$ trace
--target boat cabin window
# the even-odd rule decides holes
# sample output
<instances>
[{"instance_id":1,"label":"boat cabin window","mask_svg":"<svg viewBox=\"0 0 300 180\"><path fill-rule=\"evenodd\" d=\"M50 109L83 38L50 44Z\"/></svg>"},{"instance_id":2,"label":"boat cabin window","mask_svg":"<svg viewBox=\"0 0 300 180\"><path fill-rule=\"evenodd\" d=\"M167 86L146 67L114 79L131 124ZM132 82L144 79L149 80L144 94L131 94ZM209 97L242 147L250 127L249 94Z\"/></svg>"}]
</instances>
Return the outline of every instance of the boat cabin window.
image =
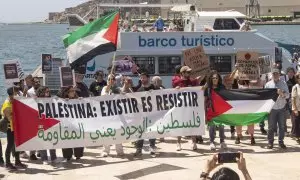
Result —
<instances>
[{"instance_id":1,"label":"boat cabin window","mask_svg":"<svg viewBox=\"0 0 300 180\"><path fill-rule=\"evenodd\" d=\"M147 73L151 74L155 74L155 57L134 57L132 58L135 63L139 68L139 69L143 71L143 70L147 71Z\"/></svg>"},{"instance_id":2,"label":"boat cabin window","mask_svg":"<svg viewBox=\"0 0 300 180\"><path fill-rule=\"evenodd\" d=\"M181 65L181 57L179 56L164 56L162 57L158 57L159 71L160 74L174 74L175 72L175 68L177 65Z\"/></svg>"},{"instance_id":3,"label":"boat cabin window","mask_svg":"<svg viewBox=\"0 0 300 180\"><path fill-rule=\"evenodd\" d=\"M242 24L245 22L245 18L237 18L237 19L241 25Z\"/></svg>"},{"instance_id":4,"label":"boat cabin window","mask_svg":"<svg viewBox=\"0 0 300 180\"><path fill-rule=\"evenodd\" d=\"M232 65L231 60L231 56L211 56L209 57L210 59L210 66L212 70L215 70L219 72L220 73L231 73Z\"/></svg>"},{"instance_id":5,"label":"boat cabin window","mask_svg":"<svg viewBox=\"0 0 300 180\"><path fill-rule=\"evenodd\" d=\"M240 29L240 25L234 20L236 19L216 19L213 27L214 30L238 30Z\"/></svg>"}]
</instances>

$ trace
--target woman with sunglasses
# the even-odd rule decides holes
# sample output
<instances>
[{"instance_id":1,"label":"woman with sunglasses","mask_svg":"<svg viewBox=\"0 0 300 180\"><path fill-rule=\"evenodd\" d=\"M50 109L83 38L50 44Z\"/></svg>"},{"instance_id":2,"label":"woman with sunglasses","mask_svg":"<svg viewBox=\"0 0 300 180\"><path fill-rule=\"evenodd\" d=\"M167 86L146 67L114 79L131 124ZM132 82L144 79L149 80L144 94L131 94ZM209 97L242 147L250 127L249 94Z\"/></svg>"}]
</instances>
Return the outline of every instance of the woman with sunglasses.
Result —
<instances>
[{"instance_id":1,"label":"woman with sunglasses","mask_svg":"<svg viewBox=\"0 0 300 180\"><path fill-rule=\"evenodd\" d=\"M37 89L36 94L38 98L44 98L51 97L50 91L48 87L42 86ZM47 150L40 150L39 152L41 159L43 162L43 164L48 164L48 159ZM52 163L54 163L57 158L56 154L56 150L55 149L51 149L49 150L50 154L50 158Z\"/></svg>"},{"instance_id":2,"label":"woman with sunglasses","mask_svg":"<svg viewBox=\"0 0 300 180\"><path fill-rule=\"evenodd\" d=\"M113 74L108 75L107 86L103 87L101 94L101 96L106 95L119 94L121 93L121 89L116 85L116 76ZM116 144L116 151L118 156L123 156L124 154L122 144ZM104 145L104 149L101 156L106 157L109 155L110 151L110 145ZM126 90L129 90L129 86L128 89ZM127 82L129 82L128 80ZM123 90L125 90L124 88Z\"/></svg>"},{"instance_id":3,"label":"woman with sunglasses","mask_svg":"<svg viewBox=\"0 0 300 180\"><path fill-rule=\"evenodd\" d=\"M206 109L213 108L214 105L212 104L211 97L212 90L217 91L221 91L219 90L225 89L225 87L222 83L222 79L219 73L218 72L213 70L208 78L206 88L204 93L205 99ZM214 139L215 141L216 131L216 125L210 125L209 128L210 145L210 149L215 151L216 147ZM225 143L225 136L224 127L223 125L219 125L219 129L220 143L222 149L228 148L227 147L227 145Z\"/></svg>"},{"instance_id":4,"label":"woman with sunglasses","mask_svg":"<svg viewBox=\"0 0 300 180\"><path fill-rule=\"evenodd\" d=\"M70 161L73 155L73 153L76 158L76 160L79 160L83 155L83 147L78 147L74 148L64 148L62 149L63 157L67 159L67 161ZM76 89L72 86L70 86L64 89L62 98L67 99L65 100L72 99L77 99L79 98L76 92Z\"/></svg>"}]
</instances>

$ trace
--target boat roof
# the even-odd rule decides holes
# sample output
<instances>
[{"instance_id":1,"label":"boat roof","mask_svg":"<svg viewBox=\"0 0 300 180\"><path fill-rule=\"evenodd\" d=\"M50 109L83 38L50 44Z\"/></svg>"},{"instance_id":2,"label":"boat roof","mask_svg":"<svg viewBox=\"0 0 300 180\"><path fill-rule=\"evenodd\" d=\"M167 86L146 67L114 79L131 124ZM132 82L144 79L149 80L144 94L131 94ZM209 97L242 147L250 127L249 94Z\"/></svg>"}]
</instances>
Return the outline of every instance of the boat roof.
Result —
<instances>
[{"instance_id":1,"label":"boat roof","mask_svg":"<svg viewBox=\"0 0 300 180\"><path fill-rule=\"evenodd\" d=\"M230 11L199 11L197 12L200 17L237 17L235 18L241 17L245 17L247 16L237 11L232 11L232 10Z\"/></svg>"}]
</instances>

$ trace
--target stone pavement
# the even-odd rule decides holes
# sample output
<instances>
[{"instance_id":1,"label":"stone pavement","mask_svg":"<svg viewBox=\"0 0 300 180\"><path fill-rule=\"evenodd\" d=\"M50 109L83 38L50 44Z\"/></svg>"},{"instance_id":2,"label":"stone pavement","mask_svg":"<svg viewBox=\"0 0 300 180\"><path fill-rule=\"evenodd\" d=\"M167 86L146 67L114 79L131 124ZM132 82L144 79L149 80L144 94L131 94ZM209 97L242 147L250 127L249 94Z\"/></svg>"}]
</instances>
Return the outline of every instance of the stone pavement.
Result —
<instances>
[{"instance_id":1,"label":"stone pavement","mask_svg":"<svg viewBox=\"0 0 300 180\"><path fill-rule=\"evenodd\" d=\"M190 140L183 139L184 143L182 144L183 150L179 152L176 151L176 140L173 138L166 138L166 142L157 144L159 155L154 158L149 155L149 152L145 152L142 159L134 159L132 155L134 148L130 143L124 145L124 150L127 155L123 158L119 158L115 156L114 146L112 152L113 157L104 158L100 157L101 148L86 148L84 157L80 161L73 160L70 162L64 162L62 158L58 159L61 161L54 165L43 165L41 161L32 162L25 159L23 161L28 165L28 169L15 172L9 172L4 168L0 168L0 179L11 180L42 180L81 179L130 180L128 179L148 180L197 180L204 166L206 159L213 154L209 149L208 136L208 132L204 137L205 141L203 145L198 145L199 150L195 152L190 150ZM255 131L256 141L256 146L250 146L250 139L245 135L240 145L235 145L233 140L230 139L229 127L225 127L227 128L226 134L228 147L227 151L236 151L240 150L245 153L248 170L251 175L253 180L300 180L300 166L299 162L300 156L300 146L288 136L285 140L288 149L284 150L279 149L276 142L274 150L264 149L267 144L266 136L261 135L258 126ZM236 164L224 164L223 166L231 167L240 174ZM61 156L61 150L57 151L58 156Z\"/></svg>"}]
</instances>

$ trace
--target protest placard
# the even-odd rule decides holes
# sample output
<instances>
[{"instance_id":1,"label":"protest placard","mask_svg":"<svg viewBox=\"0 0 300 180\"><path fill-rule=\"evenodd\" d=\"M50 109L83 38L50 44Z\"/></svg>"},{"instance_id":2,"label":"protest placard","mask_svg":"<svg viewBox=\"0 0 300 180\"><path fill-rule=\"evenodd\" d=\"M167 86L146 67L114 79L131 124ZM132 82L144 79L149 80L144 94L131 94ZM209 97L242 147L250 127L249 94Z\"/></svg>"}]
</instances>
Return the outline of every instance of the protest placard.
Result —
<instances>
[{"instance_id":1,"label":"protest placard","mask_svg":"<svg viewBox=\"0 0 300 180\"><path fill-rule=\"evenodd\" d=\"M53 67L52 60L52 55L50 54L42 54L42 59L41 57L42 61L42 73L44 74L53 72L52 71L52 65Z\"/></svg>"},{"instance_id":2,"label":"protest placard","mask_svg":"<svg viewBox=\"0 0 300 180\"><path fill-rule=\"evenodd\" d=\"M258 62L259 54L255 52L239 51L236 56L236 60L238 71L238 75L240 80L257 80L259 77L259 64Z\"/></svg>"},{"instance_id":3,"label":"protest placard","mask_svg":"<svg viewBox=\"0 0 300 180\"><path fill-rule=\"evenodd\" d=\"M114 68L113 71L114 73L119 74L126 75L130 75L137 74L138 68L134 61L133 60L131 56L117 56L114 58L116 59L111 62L114 63L110 66Z\"/></svg>"},{"instance_id":4,"label":"protest placard","mask_svg":"<svg viewBox=\"0 0 300 180\"><path fill-rule=\"evenodd\" d=\"M210 69L209 63L209 59L206 55L202 46L199 46L194 48L188 49L183 51L184 64L188 66L192 69L192 73L191 76L195 78L199 76L202 76L207 74Z\"/></svg>"},{"instance_id":5,"label":"protest placard","mask_svg":"<svg viewBox=\"0 0 300 180\"><path fill-rule=\"evenodd\" d=\"M101 96L78 99L40 98L18 98L13 102L15 126L16 147L18 151L29 150L54 149L78 147L86 147L115 144L142 139L153 139L163 137L190 136L195 135L204 135L205 131L205 123L204 100L203 91L196 87L160 90L146 93L142 92Z\"/></svg>"},{"instance_id":6,"label":"protest placard","mask_svg":"<svg viewBox=\"0 0 300 180\"><path fill-rule=\"evenodd\" d=\"M25 75L25 74L22 67L21 63L17 60L7 60L9 61L5 61L5 63L3 65L4 72L5 78L5 82L7 86L12 86L14 82L18 82L22 79L24 79Z\"/></svg>"},{"instance_id":7,"label":"protest placard","mask_svg":"<svg viewBox=\"0 0 300 180\"><path fill-rule=\"evenodd\" d=\"M60 73L60 77L61 87L65 87L74 86L75 84L75 78L74 71L70 68L72 67L59 67Z\"/></svg>"},{"instance_id":8,"label":"protest placard","mask_svg":"<svg viewBox=\"0 0 300 180\"><path fill-rule=\"evenodd\" d=\"M260 74L266 74L271 72L272 70L272 63L273 65L272 61L271 56L267 55L268 56L263 56L259 57L258 61L259 59Z\"/></svg>"}]
</instances>

